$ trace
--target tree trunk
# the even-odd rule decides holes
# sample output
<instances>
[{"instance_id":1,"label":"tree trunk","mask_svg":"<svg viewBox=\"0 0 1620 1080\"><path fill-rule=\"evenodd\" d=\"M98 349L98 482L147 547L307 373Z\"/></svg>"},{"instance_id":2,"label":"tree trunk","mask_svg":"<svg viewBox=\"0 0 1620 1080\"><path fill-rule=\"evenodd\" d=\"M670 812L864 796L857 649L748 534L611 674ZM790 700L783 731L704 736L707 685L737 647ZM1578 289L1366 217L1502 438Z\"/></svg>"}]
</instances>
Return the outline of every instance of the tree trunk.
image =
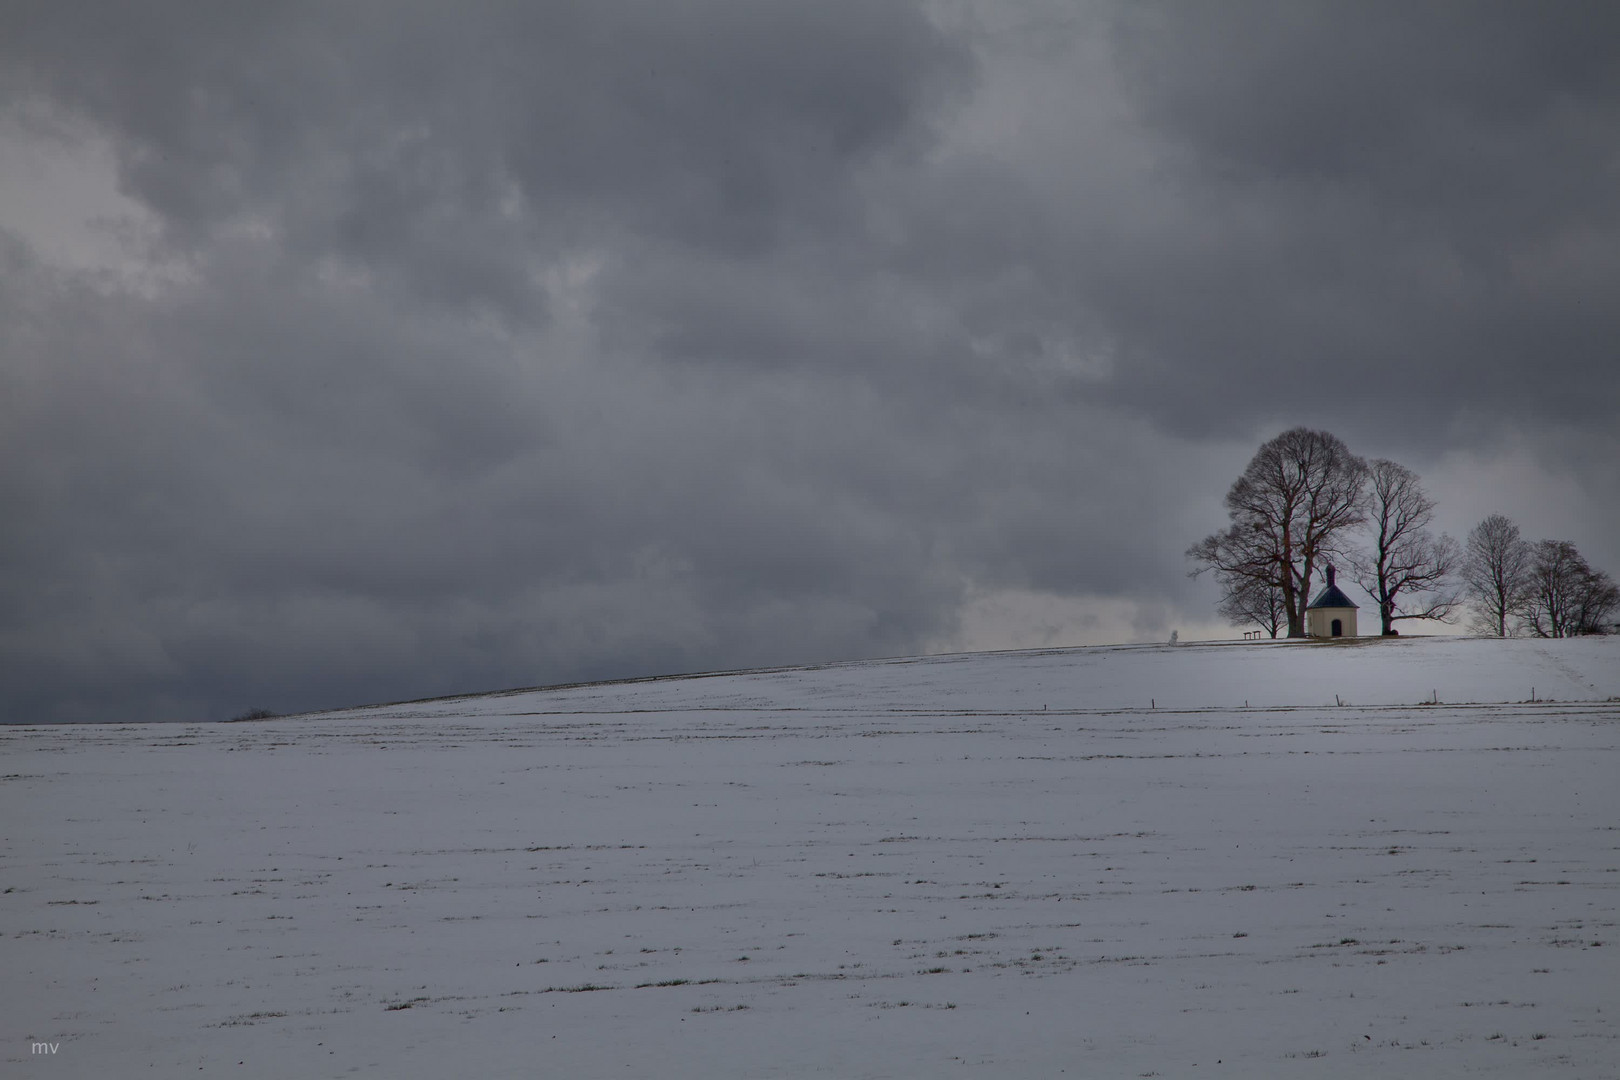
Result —
<instances>
[{"instance_id":1,"label":"tree trunk","mask_svg":"<svg viewBox=\"0 0 1620 1080\"><path fill-rule=\"evenodd\" d=\"M1308 556L1303 571L1302 586L1297 586L1294 577L1294 571L1291 563L1281 567L1284 584L1284 601L1287 614L1287 638L1302 638L1306 636L1305 621L1305 609L1309 602L1308 598L1312 569ZM1287 552L1292 551L1293 541L1290 528L1285 524L1282 534L1282 551Z\"/></svg>"}]
</instances>

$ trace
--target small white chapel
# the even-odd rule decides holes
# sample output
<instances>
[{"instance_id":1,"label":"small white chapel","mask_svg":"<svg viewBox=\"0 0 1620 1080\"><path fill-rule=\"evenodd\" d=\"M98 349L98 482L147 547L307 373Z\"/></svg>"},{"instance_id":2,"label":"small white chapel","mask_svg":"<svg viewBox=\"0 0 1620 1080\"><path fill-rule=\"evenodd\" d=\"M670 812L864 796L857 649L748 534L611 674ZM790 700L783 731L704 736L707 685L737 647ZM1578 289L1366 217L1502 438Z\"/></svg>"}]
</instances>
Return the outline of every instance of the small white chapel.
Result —
<instances>
[{"instance_id":1,"label":"small white chapel","mask_svg":"<svg viewBox=\"0 0 1620 1080\"><path fill-rule=\"evenodd\" d=\"M1357 607L1336 584L1336 569L1330 563L1326 568L1326 585L1306 608L1306 631L1308 636L1315 638L1357 637Z\"/></svg>"}]
</instances>

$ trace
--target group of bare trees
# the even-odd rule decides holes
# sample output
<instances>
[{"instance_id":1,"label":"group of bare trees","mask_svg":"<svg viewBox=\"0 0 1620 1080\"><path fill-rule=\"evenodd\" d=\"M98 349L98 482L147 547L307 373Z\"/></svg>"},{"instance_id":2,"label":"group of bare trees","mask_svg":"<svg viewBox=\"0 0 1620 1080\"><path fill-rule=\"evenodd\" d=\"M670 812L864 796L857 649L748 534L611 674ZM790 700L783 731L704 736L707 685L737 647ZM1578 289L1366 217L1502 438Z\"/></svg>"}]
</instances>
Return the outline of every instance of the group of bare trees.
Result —
<instances>
[{"instance_id":1,"label":"group of bare trees","mask_svg":"<svg viewBox=\"0 0 1620 1080\"><path fill-rule=\"evenodd\" d=\"M1212 569L1222 589L1222 611L1230 617L1252 617L1274 635L1284 625L1290 638L1304 636L1308 591L1317 568L1338 552L1341 533L1363 523L1367 465L1334 436L1297 427L1263 445L1224 499L1232 522L1226 530L1208 536L1190 548L1187 555L1201 565L1195 574Z\"/></svg>"},{"instance_id":2,"label":"group of bare trees","mask_svg":"<svg viewBox=\"0 0 1620 1080\"><path fill-rule=\"evenodd\" d=\"M1218 611L1234 623L1258 625L1272 636L1305 637L1310 586L1317 571L1334 558L1346 563L1355 581L1376 601L1382 634L1393 636L1398 620L1451 620L1467 599L1474 603L1476 630L1504 636L1519 630L1550 638L1604 631L1620 605L1620 592L1606 574L1592 569L1568 541L1524 542L1512 521L1493 514L1471 532L1466 547L1432 529L1436 506L1413 471L1388 459L1363 460L1332 434L1295 427L1263 445L1225 497L1230 525L1188 548L1197 575L1212 571L1222 591Z\"/></svg>"},{"instance_id":3,"label":"group of bare trees","mask_svg":"<svg viewBox=\"0 0 1620 1080\"><path fill-rule=\"evenodd\" d=\"M1501 514L1491 514L1469 533L1462 569L1463 583L1477 606L1472 626L1476 632L1502 637L1517 632L1552 638L1608 632L1620 607L1620 589L1608 574L1590 566L1572 542L1559 540L1524 541L1517 525Z\"/></svg>"}]
</instances>

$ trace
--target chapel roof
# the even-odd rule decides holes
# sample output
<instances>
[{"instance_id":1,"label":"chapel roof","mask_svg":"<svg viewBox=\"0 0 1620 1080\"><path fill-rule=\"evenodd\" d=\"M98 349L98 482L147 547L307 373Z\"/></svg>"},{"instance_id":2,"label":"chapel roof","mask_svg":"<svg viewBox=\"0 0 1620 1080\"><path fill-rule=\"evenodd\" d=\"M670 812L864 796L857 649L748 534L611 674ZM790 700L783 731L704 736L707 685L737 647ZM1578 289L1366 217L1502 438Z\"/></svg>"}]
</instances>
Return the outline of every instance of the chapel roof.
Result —
<instances>
[{"instance_id":1,"label":"chapel roof","mask_svg":"<svg viewBox=\"0 0 1620 1080\"><path fill-rule=\"evenodd\" d=\"M1335 583L1336 570L1330 563L1326 571L1327 584L1307 606L1307 610L1322 608L1358 608Z\"/></svg>"},{"instance_id":2,"label":"chapel roof","mask_svg":"<svg viewBox=\"0 0 1620 1080\"><path fill-rule=\"evenodd\" d=\"M1315 598L1306 609L1329 608L1359 608L1335 585L1331 585L1322 589Z\"/></svg>"}]
</instances>

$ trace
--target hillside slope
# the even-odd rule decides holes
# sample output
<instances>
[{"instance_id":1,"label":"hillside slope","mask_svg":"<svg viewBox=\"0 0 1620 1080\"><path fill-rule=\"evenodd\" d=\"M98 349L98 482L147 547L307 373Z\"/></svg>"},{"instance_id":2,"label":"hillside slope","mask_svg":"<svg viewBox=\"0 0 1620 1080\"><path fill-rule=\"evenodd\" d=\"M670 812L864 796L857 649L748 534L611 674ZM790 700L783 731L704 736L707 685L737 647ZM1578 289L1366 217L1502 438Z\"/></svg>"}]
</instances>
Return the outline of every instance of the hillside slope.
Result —
<instances>
[{"instance_id":1,"label":"hillside slope","mask_svg":"<svg viewBox=\"0 0 1620 1080\"><path fill-rule=\"evenodd\" d=\"M1403 641L1117 648L939 657L485 695L241 724L0 728L0 948L0 1072L54 1076L437 1077L1210 1077L1609 1077L1620 1075L1620 700L1620 641Z\"/></svg>"},{"instance_id":2,"label":"hillside slope","mask_svg":"<svg viewBox=\"0 0 1620 1080\"><path fill-rule=\"evenodd\" d=\"M1012 711L1293 707L1341 704L1499 703L1531 700L1590 701L1620 697L1620 637L1562 640L1408 637L1337 642L1275 641L1112 646L856 661L811 667L673 677L482 695L345 712L460 715L505 714L529 711L783 709L788 708Z\"/></svg>"}]
</instances>

